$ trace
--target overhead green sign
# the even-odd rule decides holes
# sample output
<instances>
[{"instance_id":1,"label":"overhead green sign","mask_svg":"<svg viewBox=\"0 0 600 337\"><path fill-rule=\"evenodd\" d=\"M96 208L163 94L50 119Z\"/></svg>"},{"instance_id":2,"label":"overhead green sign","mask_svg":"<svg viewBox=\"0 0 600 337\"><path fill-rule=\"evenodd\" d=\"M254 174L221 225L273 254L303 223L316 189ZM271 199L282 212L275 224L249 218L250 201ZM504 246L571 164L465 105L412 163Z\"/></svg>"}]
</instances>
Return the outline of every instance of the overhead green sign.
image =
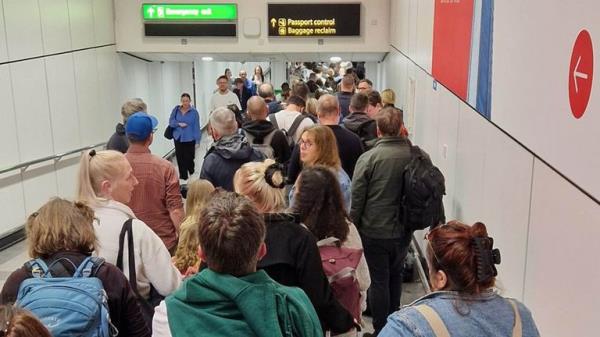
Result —
<instances>
[{"instance_id":1,"label":"overhead green sign","mask_svg":"<svg viewBox=\"0 0 600 337\"><path fill-rule=\"evenodd\" d=\"M143 19L146 21L226 21L237 20L237 4L155 4L142 4Z\"/></svg>"}]
</instances>

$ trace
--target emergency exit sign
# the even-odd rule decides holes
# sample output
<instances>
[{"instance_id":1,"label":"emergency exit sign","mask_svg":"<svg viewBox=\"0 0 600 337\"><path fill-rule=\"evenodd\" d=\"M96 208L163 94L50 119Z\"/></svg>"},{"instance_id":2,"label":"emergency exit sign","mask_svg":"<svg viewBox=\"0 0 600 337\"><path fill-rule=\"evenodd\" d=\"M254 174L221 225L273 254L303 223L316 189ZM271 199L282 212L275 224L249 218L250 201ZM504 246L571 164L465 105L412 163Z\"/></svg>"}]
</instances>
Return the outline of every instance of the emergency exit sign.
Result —
<instances>
[{"instance_id":1,"label":"emergency exit sign","mask_svg":"<svg viewBox=\"0 0 600 337\"><path fill-rule=\"evenodd\" d=\"M154 4L142 4L143 19L146 21L228 21L237 20L237 4Z\"/></svg>"}]
</instances>

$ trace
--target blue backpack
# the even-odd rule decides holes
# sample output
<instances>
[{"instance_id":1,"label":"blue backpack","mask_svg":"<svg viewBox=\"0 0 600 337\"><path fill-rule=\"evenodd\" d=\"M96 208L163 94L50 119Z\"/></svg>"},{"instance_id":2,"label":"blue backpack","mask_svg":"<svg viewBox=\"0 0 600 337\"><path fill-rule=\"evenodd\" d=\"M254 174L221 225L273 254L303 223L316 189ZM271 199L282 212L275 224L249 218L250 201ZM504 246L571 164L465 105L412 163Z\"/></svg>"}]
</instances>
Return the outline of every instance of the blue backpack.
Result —
<instances>
[{"instance_id":1,"label":"blue backpack","mask_svg":"<svg viewBox=\"0 0 600 337\"><path fill-rule=\"evenodd\" d=\"M107 295L99 278L92 276L92 268L96 270L104 263L104 259L93 257L87 257L78 268L68 259L62 258L55 261L48 267L44 261L38 258L30 261L24 265L31 271L33 277L22 282L18 292L16 305L30 311L41 320L54 337L72 336L93 337L110 337L118 333L110 321L107 300ZM65 269L62 265L56 263L61 260L68 261L76 270L72 277L52 277L50 270L56 265Z\"/></svg>"}]
</instances>

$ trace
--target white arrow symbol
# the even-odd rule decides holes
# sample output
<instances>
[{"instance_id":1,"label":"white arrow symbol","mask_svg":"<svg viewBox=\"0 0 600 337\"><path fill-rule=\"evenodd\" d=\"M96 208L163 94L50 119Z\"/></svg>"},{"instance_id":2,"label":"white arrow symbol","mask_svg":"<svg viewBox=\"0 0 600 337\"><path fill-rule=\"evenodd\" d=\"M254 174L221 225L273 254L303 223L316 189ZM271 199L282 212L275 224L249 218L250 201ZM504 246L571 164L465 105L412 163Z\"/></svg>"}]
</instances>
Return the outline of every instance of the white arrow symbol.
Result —
<instances>
[{"instance_id":1,"label":"white arrow symbol","mask_svg":"<svg viewBox=\"0 0 600 337\"><path fill-rule=\"evenodd\" d=\"M154 13L154 10L151 6L147 11L150 17L151 18L152 18Z\"/></svg>"},{"instance_id":2,"label":"white arrow symbol","mask_svg":"<svg viewBox=\"0 0 600 337\"><path fill-rule=\"evenodd\" d=\"M582 57L580 55L579 57L574 70L573 72L573 76L574 80L575 88L576 93L578 93L578 89L577 78L588 79L588 74L584 73L578 71L579 65Z\"/></svg>"}]
</instances>

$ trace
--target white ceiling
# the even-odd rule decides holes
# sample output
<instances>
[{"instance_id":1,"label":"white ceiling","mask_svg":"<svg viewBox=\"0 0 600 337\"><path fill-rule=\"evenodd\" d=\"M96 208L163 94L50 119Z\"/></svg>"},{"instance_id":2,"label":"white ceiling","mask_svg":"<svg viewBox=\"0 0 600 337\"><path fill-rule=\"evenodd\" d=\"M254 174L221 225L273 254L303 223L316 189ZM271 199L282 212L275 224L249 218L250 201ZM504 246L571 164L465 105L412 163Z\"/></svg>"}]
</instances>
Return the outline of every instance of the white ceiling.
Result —
<instances>
[{"instance_id":1,"label":"white ceiling","mask_svg":"<svg viewBox=\"0 0 600 337\"><path fill-rule=\"evenodd\" d=\"M205 56L213 57L213 61L234 62L244 62L248 61L257 62L272 61L311 62L316 62L320 61L329 62L331 56L339 56L345 61L356 61L375 62L383 60L386 53L358 53L288 53L268 54L246 53L208 53L204 54L178 53L129 53L145 59L156 61L189 62L200 59Z\"/></svg>"}]
</instances>

